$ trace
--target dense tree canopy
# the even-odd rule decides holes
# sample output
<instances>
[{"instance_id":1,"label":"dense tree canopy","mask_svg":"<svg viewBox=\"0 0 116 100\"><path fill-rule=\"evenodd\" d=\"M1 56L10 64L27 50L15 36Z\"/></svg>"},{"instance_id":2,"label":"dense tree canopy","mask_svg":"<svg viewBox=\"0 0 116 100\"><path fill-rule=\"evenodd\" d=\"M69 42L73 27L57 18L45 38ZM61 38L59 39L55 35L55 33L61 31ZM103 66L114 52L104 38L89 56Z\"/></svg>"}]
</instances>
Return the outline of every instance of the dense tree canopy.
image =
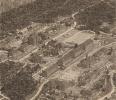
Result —
<instances>
[{"instance_id":1,"label":"dense tree canopy","mask_svg":"<svg viewBox=\"0 0 116 100\"><path fill-rule=\"evenodd\" d=\"M36 82L34 81L33 80L30 74L24 72L20 72L14 79L13 78L11 82L7 84L2 88L2 92L8 96L8 98L9 96L11 100L25 100L25 97L34 91L34 90L36 86Z\"/></svg>"}]
</instances>

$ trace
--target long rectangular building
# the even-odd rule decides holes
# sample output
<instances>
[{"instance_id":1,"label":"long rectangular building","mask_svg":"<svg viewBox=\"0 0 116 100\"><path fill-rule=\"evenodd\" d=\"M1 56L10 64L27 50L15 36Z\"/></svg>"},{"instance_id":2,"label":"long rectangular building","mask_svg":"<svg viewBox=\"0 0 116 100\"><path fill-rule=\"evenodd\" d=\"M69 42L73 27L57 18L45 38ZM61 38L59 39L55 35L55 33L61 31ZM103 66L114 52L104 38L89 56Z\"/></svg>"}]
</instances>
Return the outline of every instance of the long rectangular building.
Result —
<instances>
[{"instance_id":1,"label":"long rectangular building","mask_svg":"<svg viewBox=\"0 0 116 100\"><path fill-rule=\"evenodd\" d=\"M73 35L72 36L70 35L70 37L63 37L65 38L61 37L59 40L59 37L57 41L61 40L60 41L60 42L68 44L69 42L73 44L73 43L78 45L76 46L78 47L69 48L66 53L65 51L64 53L58 60L51 64L49 65L51 66L46 66L46 67L42 72L41 74L41 75L49 76L53 73L57 71L59 68L60 67L59 64L62 64L66 67L68 63L69 63L77 57L78 57L82 54L92 49L93 47L93 40L92 40L94 37L94 32L88 31L84 31L78 32L77 30L73 30L68 33L64 35L70 34L72 34L71 32L73 32ZM45 72L47 74L45 75ZM42 73L44 73L43 75ZM64 39L61 39L62 38Z\"/></svg>"},{"instance_id":2,"label":"long rectangular building","mask_svg":"<svg viewBox=\"0 0 116 100\"><path fill-rule=\"evenodd\" d=\"M71 34L73 35L67 38L68 37L64 37L64 39L62 39L62 42L67 43L74 43L79 45L83 43L89 39L92 39L94 36L95 35L94 32L88 31L83 31L73 30L69 32L69 34ZM67 34L68 34L68 33L67 33Z\"/></svg>"}]
</instances>

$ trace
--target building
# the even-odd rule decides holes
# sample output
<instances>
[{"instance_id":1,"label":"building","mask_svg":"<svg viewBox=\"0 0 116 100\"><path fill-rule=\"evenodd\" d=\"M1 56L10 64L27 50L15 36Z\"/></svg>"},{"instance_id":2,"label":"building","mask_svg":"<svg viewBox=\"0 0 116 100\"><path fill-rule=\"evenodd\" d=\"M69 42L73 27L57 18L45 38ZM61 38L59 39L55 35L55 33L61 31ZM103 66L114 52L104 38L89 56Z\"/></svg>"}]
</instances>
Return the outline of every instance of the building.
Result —
<instances>
[{"instance_id":1,"label":"building","mask_svg":"<svg viewBox=\"0 0 116 100\"><path fill-rule=\"evenodd\" d=\"M53 62L51 65L46 67L42 72L46 73L46 76L50 76L50 75L58 70L59 70L60 66L59 68L59 62L62 66L63 64L63 67L67 67L67 64L73 62L71 61L75 59L74 58L78 57L85 52L89 51L89 50L93 49L93 40L92 40L94 37L94 33L87 31L79 31L79 32L76 30L72 30L74 34L74 32L76 33L68 38L61 39L63 40L59 42L64 43L70 43L70 42L74 44L77 44L77 46L72 48L70 48L65 52L64 53L58 60ZM70 32L71 34L71 31Z\"/></svg>"},{"instance_id":2,"label":"building","mask_svg":"<svg viewBox=\"0 0 116 100\"><path fill-rule=\"evenodd\" d=\"M94 32L88 31L80 31L78 32L77 30L73 30L74 33L75 31L74 35L73 35L70 37L63 40L62 42L66 44L69 43L77 44L77 47L75 48L70 49L68 52L63 55L62 59L64 63L68 63L67 62L69 63L70 60L71 62L74 56L77 57L79 56L86 51L90 51L88 50L92 49L93 45L93 40L91 39L93 39L95 35Z\"/></svg>"}]
</instances>

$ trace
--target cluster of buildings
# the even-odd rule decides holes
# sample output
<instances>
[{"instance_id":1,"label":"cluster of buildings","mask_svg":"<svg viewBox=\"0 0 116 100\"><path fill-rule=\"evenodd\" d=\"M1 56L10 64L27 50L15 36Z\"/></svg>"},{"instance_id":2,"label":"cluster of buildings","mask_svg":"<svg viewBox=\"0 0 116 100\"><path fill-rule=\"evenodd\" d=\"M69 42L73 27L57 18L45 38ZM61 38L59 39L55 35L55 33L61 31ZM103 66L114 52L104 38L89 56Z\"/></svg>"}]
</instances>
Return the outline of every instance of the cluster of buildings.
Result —
<instances>
[{"instance_id":1,"label":"cluster of buildings","mask_svg":"<svg viewBox=\"0 0 116 100\"><path fill-rule=\"evenodd\" d=\"M51 56L46 57L46 56L42 58L44 59L45 57L45 59L49 58L48 61L47 60L45 64L41 64L42 67L43 65L43 69L39 72L35 74L38 75L43 75L43 78L45 75L45 77L47 76L48 77L55 72L60 69L67 67L67 63L68 64L74 59L78 57L82 54L86 52L87 53L88 51L93 49L93 44L94 46L93 40L95 33L94 35L94 31L93 33L89 33L88 31L84 31L80 32L80 31L78 32L77 30L73 30L64 35L70 34L71 36L67 38L68 37L62 36L55 40L59 43L60 43L60 45L62 50L63 51L58 54L60 55L55 56L53 56L49 57ZM62 42L60 38L64 38L62 40ZM42 74L43 73L45 74Z\"/></svg>"},{"instance_id":2,"label":"cluster of buildings","mask_svg":"<svg viewBox=\"0 0 116 100\"><path fill-rule=\"evenodd\" d=\"M7 75L4 77L7 77L5 81L10 80L23 70L27 72L31 73L31 75L35 81L39 82L41 79L50 77L51 75L59 70L63 70L69 66L73 61L73 60L78 58L79 64L78 62L77 66L82 68L86 67L90 67L98 61L105 59L106 55L111 56L110 58L114 55L112 54L113 50L112 45L110 45L109 49L105 48L105 47L101 48L97 48L96 43L96 41L98 40L101 44L100 43L99 47L105 45L115 42L115 39L111 37L106 37L109 36L103 33L104 32L99 32L99 35L95 29L94 31L94 26L98 31L98 29L97 25L101 25L105 20L106 24L107 24L106 20L111 21L108 15L112 13L106 11L104 16L107 15L106 18L102 18L97 22L97 18L98 20L99 16L102 16L102 13L100 12L96 14L96 8L99 12L99 8L100 8L104 5L103 11L106 7L109 11L109 8L112 12L114 9L112 7L103 1L103 2L97 5L91 9L91 7L89 7L80 13L75 16L76 22L71 18L62 21L59 26L57 25L52 25L49 27L48 25L42 26L41 24L31 23L33 24L27 27L22 30L17 30L16 35L11 34L10 32L8 37L0 41L0 59L1 69L4 65L6 67L5 63L9 63L11 59L11 63L17 63L19 67L18 68L16 64L12 65L8 65L8 70L3 73ZM66 29L63 30L62 34L59 35L60 31L59 31L61 27L65 27L63 26L59 27L60 25L64 25L65 22ZM0 95L0 100L7 100L7 97L6 97L1 94ZM73 23L80 24L79 26L72 27ZM86 29L92 28L93 31L88 30ZM113 18L113 15L110 15L111 19ZM93 17L89 17L89 22L88 19L88 15ZM70 28L67 32L67 27ZM108 25L102 27L109 27ZM95 23L96 21L97 23L96 25L95 27ZM82 28L84 29L78 29L80 28L78 27ZM95 40L95 36L97 39L97 40ZM84 55L84 57L80 56ZM80 23L75 23L78 22ZM102 57L103 54L103 59ZM9 68L12 67L11 69Z\"/></svg>"}]
</instances>

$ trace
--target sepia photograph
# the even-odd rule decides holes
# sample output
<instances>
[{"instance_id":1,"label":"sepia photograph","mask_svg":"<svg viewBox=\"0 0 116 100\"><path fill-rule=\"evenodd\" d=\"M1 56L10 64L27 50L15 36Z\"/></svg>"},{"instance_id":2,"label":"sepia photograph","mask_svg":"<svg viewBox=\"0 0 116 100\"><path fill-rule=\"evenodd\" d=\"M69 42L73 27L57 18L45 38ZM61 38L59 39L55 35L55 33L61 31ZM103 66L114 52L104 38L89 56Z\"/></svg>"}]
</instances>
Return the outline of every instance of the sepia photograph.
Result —
<instances>
[{"instance_id":1,"label":"sepia photograph","mask_svg":"<svg viewBox=\"0 0 116 100\"><path fill-rule=\"evenodd\" d=\"M0 100L116 100L116 0L0 0Z\"/></svg>"}]
</instances>

